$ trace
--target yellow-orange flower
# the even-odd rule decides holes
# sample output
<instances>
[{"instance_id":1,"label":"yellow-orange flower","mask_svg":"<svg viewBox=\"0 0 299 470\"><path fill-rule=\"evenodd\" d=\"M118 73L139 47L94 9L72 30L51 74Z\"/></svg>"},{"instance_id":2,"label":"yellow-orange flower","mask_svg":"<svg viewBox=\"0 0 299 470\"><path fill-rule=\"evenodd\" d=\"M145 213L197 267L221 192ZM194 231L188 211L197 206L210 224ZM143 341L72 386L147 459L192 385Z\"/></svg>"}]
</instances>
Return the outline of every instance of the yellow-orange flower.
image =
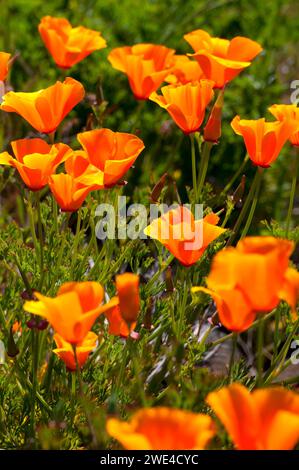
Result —
<instances>
[{"instance_id":1,"label":"yellow-orange flower","mask_svg":"<svg viewBox=\"0 0 299 470\"><path fill-rule=\"evenodd\" d=\"M84 151L73 151L65 163L65 167L66 173L62 173L51 175L48 182L52 193L61 209L64 212L72 212L79 209L90 192L96 190L104 188L104 173L96 167L90 164L87 155Z\"/></svg>"},{"instance_id":2,"label":"yellow-orange flower","mask_svg":"<svg viewBox=\"0 0 299 470\"><path fill-rule=\"evenodd\" d=\"M256 42L244 37L234 37L231 41L211 36L205 31L198 29L185 35L184 38L192 47L195 53L190 55L197 60L206 78L214 81L217 88L222 88L230 81L234 78L243 70L251 64L251 62L262 50L261 46Z\"/></svg>"},{"instance_id":3,"label":"yellow-orange flower","mask_svg":"<svg viewBox=\"0 0 299 470\"><path fill-rule=\"evenodd\" d=\"M135 45L116 48L112 50L108 57L108 59L114 68L126 74L128 78L131 89L136 99L144 100L148 99L151 93L156 91L169 73L169 69L172 64L172 57L175 51L164 46L151 44L137 44Z\"/></svg>"},{"instance_id":4,"label":"yellow-orange flower","mask_svg":"<svg viewBox=\"0 0 299 470\"><path fill-rule=\"evenodd\" d=\"M118 132L114 132L109 129L97 129L90 131L84 132L77 135L79 141L86 153L88 159L91 164L99 169L103 174L103 183L105 187L113 186L121 179L134 163L138 156L144 148L142 140L132 134Z\"/></svg>"},{"instance_id":5,"label":"yellow-orange flower","mask_svg":"<svg viewBox=\"0 0 299 470\"><path fill-rule=\"evenodd\" d=\"M116 276L116 285L118 304L105 312L105 316L107 317L109 324L109 333L118 336L127 337L135 328L140 309L139 282L139 276L133 273L124 273Z\"/></svg>"},{"instance_id":6,"label":"yellow-orange flower","mask_svg":"<svg viewBox=\"0 0 299 470\"><path fill-rule=\"evenodd\" d=\"M213 259L210 273L206 280L208 288L198 287L192 288L193 292L202 291L211 295L215 301L221 323L231 331L243 331L250 327L257 314L270 311L276 307L281 300L285 300L291 306L294 316L299 293L299 273L293 268L289 268L289 258L295 246L291 241L272 237L247 237L240 241L235 248L231 247L224 249L217 253Z\"/></svg>"},{"instance_id":7,"label":"yellow-orange flower","mask_svg":"<svg viewBox=\"0 0 299 470\"><path fill-rule=\"evenodd\" d=\"M200 80L205 78L204 74L199 65L198 62L190 60L187 56L183 55L174 55L173 58L173 63L169 75L165 79L166 82L172 84L186 84L190 82L196 82Z\"/></svg>"},{"instance_id":8,"label":"yellow-orange flower","mask_svg":"<svg viewBox=\"0 0 299 470\"><path fill-rule=\"evenodd\" d=\"M72 27L68 20L64 18L57 18L49 16L46 16L42 18L38 28L42 39L46 47L53 58L57 66L64 69L67 69L73 66L95 51L106 47L106 41L102 38L101 33L81 26L76 27Z\"/></svg>"},{"instance_id":9,"label":"yellow-orange flower","mask_svg":"<svg viewBox=\"0 0 299 470\"><path fill-rule=\"evenodd\" d=\"M264 118L253 120L244 120L239 117L241 116L236 116L231 123L231 125L236 134L242 135L249 157L255 165L262 167L269 167L277 158L281 150L284 145L295 131L298 125L293 119L286 119L282 121L266 122Z\"/></svg>"},{"instance_id":10,"label":"yellow-orange flower","mask_svg":"<svg viewBox=\"0 0 299 470\"><path fill-rule=\"evenodd\" d=\"M27 301L23 307L27 312L44 317L52 326L57 333L66 341L76 345L82 342L98 316L119 302L112 298L110 302L103 305L104 293L103 287L98 282L67 282L60 287L55 298L46 297L39 293L35 292L38 301Z\"/></svg>"},{"instance_id":11,"label":"yellow-orange flower","mask_svg":"<svg viewBox=\"0 0 299 470\"><path fill-rule=\"evenodd\" d=\"M276 387L256 390L250 393L243 385L235 383L227 387L223 388L218 391L210 393L206 400L225 427L237 449L242 450L290 450L294 448L299 439L299 395L293 392L280 387Z\"/></svg>"},{"instance_id":12,"label":"yellow-orange flower","mask_svg":"<svg viewBox=\"0 0 299 470\"><path fill-rule=\"evenodd\" d=\"M7 77L9 70L9 63L11 56L11 54L4 52L0 52L0 81L5 81Z\"/></svg>"},{"instance_id":13,"label":"yellow-orange flower","mask_svg":"<svg viewBox=\"0 0 299 470\"><path fill-rule=\"evenodd\" d=\"M53 338L55 342L57 347L53 351L65 364L68 370L72 371L76 371L76 361L74 351L72 344L64 340L63 337L56 333ZM98 335L90 331L89 331L82 341L76 345L76 354L79 367L82 368L87 360L90 353L96 348L98 337Z\"/></svg>"},{"instance_id":14,"label":"yellow-orange flower","mask_svg":"<svg viewBox=\"0 0 299 470\"><path fill-rule=\"evenodd\" d=\"M58 165L67 159L70 154L71 150L66 144L58 143L60 144L49 145L41 139L37 138L31 139L21 139L11 143L12 148L15 158L11 156L6 152L0 154L0 164L12 166L16 168L25 184L29 188L34 191L39 190L48 184L49 177L54 173Z\"/></svg>"},{"instance_id":15,"label":"yellow-orange flower","mask_svg":"<svg viewBox=\"0 0 299 470\"><path fill-rule=\"evenodd\" d=\"M269 107L269 110L276 119L280 121L289 120L293 120L297 123L297 127L296 131L292 134L291 135L289 139L292 145L298 147L299 147L299 108L295 105L276 105L276 104Z\"/></svg>"},{"instance_id":16,"label":"yellow-orange flower","mask_svg":"<svg viewBox=\"0 0 299 470\"><path fill-rule=\"evenodd\" d=\"M211 418L207 415L182 410L163 407L143 409L134 414L129 422L123 422L113 418L108 419L107 424L107 431L110 436L118 440L125 449L132 450L197 450L205 448L215 433L215 427Z\"/></svg>"},{"instance_id":17,"label":"yellow-orange flower","mask_svg":"<svg viewBox=\"0 0 299 470\"><path fill-rule=\"evenodd\" d=\"M201 80L198 82L188 83L184 85L168 85L161 88L162 96L155 93L151 94L150 99L166 110L170 115L174 121L184 133L189 134L198 131L204 119L206 108L214 96L213 89L214 83L209 80Z\"/></svg>"},{"instance_id":18,"label":"yellow-orange flower","mask_svg":"<svg viewBox=\"0 0 299 470\"><path fill-rule=\"evenodd\" d=\"M53 85L45 89L34 92L27 93L21 92L14 92L10 91L3 96L3 100L0 109L7 112L15 112L21 116L34 128L41 133L50 133L54 132L65 117L84 97L84 89L82 84L70 77L67 77L64 82L57 82Z\"/></svg>"},{"instance_id":19,"label":"yellow-orange flower","mask_svg":"<svg viewBox=\"0 0 299 470\"><path fill-rule=\"evenodd\" d=\"M199 220L194 220L194 217L187 207L179 206L167 212L160 217L152 221L151 224L144 229L144 233L152 238L159 240L184 266L190 266L198 261L208 246L217 238L227 230L217 226L219 217L212 213Z\"/></svg>"}]
</instances>

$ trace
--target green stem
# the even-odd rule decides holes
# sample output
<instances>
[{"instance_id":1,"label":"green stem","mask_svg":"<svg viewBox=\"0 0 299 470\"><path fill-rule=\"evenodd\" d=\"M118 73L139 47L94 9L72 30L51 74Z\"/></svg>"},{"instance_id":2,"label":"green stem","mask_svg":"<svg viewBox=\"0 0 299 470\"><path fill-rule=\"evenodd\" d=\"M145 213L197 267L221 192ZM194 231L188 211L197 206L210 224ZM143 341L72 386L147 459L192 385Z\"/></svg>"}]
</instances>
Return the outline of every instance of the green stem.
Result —
<instances>
[{"instance_id":1,"label":"green stem","mask_svg":"<svg viewBox=\"0 0 299 470\"><path fill-rule=\"evenodd\" d=\"M247 234L251 224L255 211L258 199L261 183L263 172L261 167L259 170L258 176L258 181L257 181L254 195L250 211L244 228L243 229L242 233L240 238L244 238Z\"/></svg>"},{"instance_id":2,"label":"green stem","mask_svg":"<svg viewBox=\"0 0 299 470\"><path fill-rule=\"evenodd\" d=\"M72 253L71 271L72 273L77 259L77 253L80 236L81 230L82 208L81 210L81 207L78 211L77 215L77 219L76 230L73 248Z\"/></svg>"},{"instance_id":3,"label":"green stem","mask_svg":"<svg viewBox=\"0 0 299 470\"><path fill-rule=\"evenodd\" d=\"M262 316L259 321L257 335L257 386L261 386L263 382L263 376L264 356L263 352L264 338L264 334L265 320Z\"/></svg>"},{"instance_id":4,"label":"green stem","mask_svg":"<svg viewBox=\"0 0 299 470\"><path fill-rule=\"evenodd\" d=\"M297 177L299 162L299 156L297 155L296 154L294 171L292 179L290 195L288 211L287 215L285 236L287 237L288 236L290 227L292 214L293 210L294 202L295 195L297 183Z\"/></svg>"},{"instance_id":5,"label":"green stem","mask_svg":"<svg viewBox=\"0 0 299 470\"><path fill-rule=\"evenodd\" d=\"M35 407L36 403L37 383L38 361L38 332L33 329L32 329L31 333L32 337L32 379L31 402L31 409L30 422L31 434L33 438L35 435Z\"/></svg>"},{"instance_id":6,"label":"green stem","mask_svg":"<svg viewBox=\"0 0 299 470\"><path fill-rule=\"evenodd\" d=\"M71 414L70 412L71 417L71 421L73 421L75 416L75 409L76 391L76 373L72 372L70 372L71 376ZM77 368L77 363L76 366Z\"/></svg>"},{"instance_id":7,"label":"green stem","mask_svg":"<svg viewBox=\"0 0 299 470\"><path fill-rule=\"evenodd\" d=\"M42 222L40 204L40 196L37 192L36 199L37 206L38 222L38 233L39 237L40 255L40 275L39 290L41 290L43 284L44 276L44 246L42 228Z\"/></svg>"},{"instance_id":8,"label":"green stem","mask_svg":"<svg viewBox=\"0 0 299 470\"><path fill-rule=\"evenodd\" d=\"M162 264L160 268L154 275L150 280L147 285L145 290L148 292L150 288L154 285L160 276L167 268L171 263L173 261L174 257L173 255L170 255L166 261L162 263Z\"/></svg>"},{"instance_id":9,"label":"green stem","mask_svg":"<svg viewBox=\"0 0 299 470\"><path fill-rule=\"evenodd\" d=\"M241 165L235 173L231 179L225 187L222 192L222 194L226 194L230 189L239 176L241 175L249 159L249 155L247 153Z\"/></svg>"},{"instance_id":10,"label":"green stem","mask_svg":"<svg viewBox=\"0 0 299 470\"><path fill-rule=\"evenodd\" d=\"M197 203L198 194L197 183L196 164L195 142L194 137L194 133L190 133L191 149L192 169L193 190L194 194L194 203Z\"/></svg>"},{"instance_id":11,"label":"green stem","mask_svg":"<svg viewBox=\"0 0 299 470\"><path fill-rule=\"evenodd\" d=\"M203 145L202 160L202 170L200 176L199 174L198 194L200 196L202 192L202 191L205 181L208 168L209 161L211 149L214 143L205 141Z\"/></svg>"},{"instance_id":12,"label":"green stem","mask_svg":"<svg viewBox=\"0 0 299 470\"><path fill-rule=\"evenodd\" d=\"M258 167L254 178L249 192L246 199L241 211L233 229L233 232L228 240L227 245L227 246L231 245L235 238L241 226L246 215L253 198L255 194L257 184L258 184L260 177L260 172Z\"/></svg>"},{"instance_id":13,"label":"green stem","mask_svg":"<svg viewBox=\"0 0 299 470\"><path fill-rule=\"evenodd\" d=\"M233 333L232 336L232 348L228 374L229 383L232 383L233 381L233 368L235 357L236 350L237 346L237 341L238 337L237 333Z\"/></svg>"}]
</instances>

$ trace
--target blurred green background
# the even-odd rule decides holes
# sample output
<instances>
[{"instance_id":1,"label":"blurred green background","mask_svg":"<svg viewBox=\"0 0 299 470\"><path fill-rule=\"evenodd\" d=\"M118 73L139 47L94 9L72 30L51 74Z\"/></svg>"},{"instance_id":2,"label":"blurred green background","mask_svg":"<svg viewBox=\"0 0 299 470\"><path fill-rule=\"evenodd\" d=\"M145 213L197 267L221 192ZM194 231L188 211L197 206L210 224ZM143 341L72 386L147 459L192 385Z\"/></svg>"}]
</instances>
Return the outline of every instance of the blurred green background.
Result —
<instances>
[{"instance_id":1,"label":"blurred green background","mask_svg":"<svg viewBox=\"0 0 299 470\"><path fill-rule=\"evenodd\" d=\"M108 103L103 125L114 130L135 131L145 142L146 150L139 159L126 189L127 194L135 191L135 197L141 199L148 194L148 190L166 170L176 177L184 199L184 187L191 184L191 165L189 142L174 125L168 122L168 114L152 102L146 102L139 120L135 124L135 116L138 104L134 99L124 75L113 69L107 60L108 53L114 47L142 42L160 43L176 49L178 53L192 52L183 38L184 34L200 27L215 36L231 38L237 35L243 35L259 42L265 49L251 66L229 85L225 94L225 104L223 124L223 136L218 146L213 149L208 175L208 180L214 185L216 192L224 186L246 155L242 139L234 134L230 126L231 119L238 113L245 118L271 117L266 109L273 103L290 102L290 82L299 77L299 31L298 24L299 2L282 0L222 0L217 1L191 0L143 0L98 0L94 1L64 0L1 0L0 49L19 55L10 74L10 85L17 91L33 91L48 86L61 77L61 73L46 50L40 38L37 28L40 19L45 15L66 17L74 26L79 24L101 31L108 44L106 49L96 52L70 70L68 74L81 81L87 92L87 97L64 122L60 130L60 138L77 146L75 134L84 127L100 79L105 99ZM283 222L287 208L294 156L290 146L286 146L277 162L267 171L256 219L253 229L255 233L263 227L256 222L266 217ZM32 131L22 119L11 115L6 126L6 135L2 136L2 147L7 147L9 140L31 135ZM250 163L246 166L247 188L255 170Z\"/></svg>"}]
</instances>

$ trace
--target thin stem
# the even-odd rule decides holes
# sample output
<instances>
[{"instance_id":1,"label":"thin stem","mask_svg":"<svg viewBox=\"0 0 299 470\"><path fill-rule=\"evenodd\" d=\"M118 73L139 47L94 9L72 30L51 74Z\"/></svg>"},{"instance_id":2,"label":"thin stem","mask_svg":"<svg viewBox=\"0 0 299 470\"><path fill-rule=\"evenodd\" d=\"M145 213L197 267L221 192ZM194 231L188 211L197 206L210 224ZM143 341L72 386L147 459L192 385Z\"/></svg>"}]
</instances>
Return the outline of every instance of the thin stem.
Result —
<instances>
[{"instance_id":1,"label":"thin stem","mask_svg":"<svg viewBox=\"0 0 299 470\"><path fill-rule=\"evenodd\" d=\"M242 173L249 159L249 155L247 153L241 165L235 173L231 179L225 187L222 192L222 194L224 194L228 192L234 183L237 179Z\"/></svg>"},{"instance_id":2,"label":"thin stem","mask_svg":"<svg viewBox=\"0 0 299 470\"><path fill-rule=\"evenodd\" d=\"M171 263L173 261L174 257L173 255L170 255L166 261L162 263L161 267L160 268L149 281L146 287L146 291L148 291L150 287L154 285L160 276L167 268Z\"/></svg>"},{"instance_id":3,"label":"thin stem","mask_svg":"<svg viewBox=\"0 0 299 470\"><path fill-rule=\"evenodd\" d=\"M251 207L245 226L242 231L241 238L244 238L247 234L251 224L255 211L257 203L263 174L262 168L259 168L258 176L259 176L257 181L254 195Z\"/></svg>"},{"instance_id":4,"label":"thin stem","mask_svg":"<svg viewBox=\"0 0 299 470\"><path fill-rule=\"evenodd\" d=\"M71 421L73 421L75 414L75 409L76 391L76 377L77 379L76 373L72 372L70 372L71 376L71 415ZM76 366L77 368L77 363Z\"/></svg>"},{"instance_id":5,"label":"thin stem","mask_svg":"<svg viewBox=\"0 0 299 470\"><path fill-rule=\"evenodd\" d=\"M237 333L233 333L232 336L232 348L230 361L229 365L229 369L228 373L229 383L232 383L233 381L233 368L235 357L236 350L237 346L237 341L238 337Z\"/></svg>"},{"instance_id":6,"label":"thin stem","mask_svg":"<svg viewBox=\"0 0 299 470\"><path fill-rule=\"evenodd\" d=\"M77 253L80 236L81 230L81 229L82 209L80 208L77 214L77 219L76 230L73 248L72 252L72 256L71 271L72 273L77 257Z\"/></svg>"},{"instance_id":7,"label":"thin stem","mask_svg":"<svg viewBox=\"0 0 299 470\"><path fill-rule=\"evenodd\" d=\"M191 149L192 169L193 190L194 192L194 202L197 203L198 194L197 183L196 165L196 161L195 144L194 133L190 133Z\"/></svg>"},{"instance_id":8,"label":"thin stem","mask_svg":"<svg viewBox=\"0 0 299 470\"><path fill-rule=\"evenodd\" d=\"M37 192L36 199L37 206L38 222L38 232L39 236L40 256L40 275L39 290L41 290L43 284L44 274L44 252L43 239L42 226L42 222L40 204L40 196Z\"/></svg>"},{"instance_id":9,"label":"thin stem","mask_svg":"<svg viewBox=\"0 0 299 470\"><path fill-rule=\"evenodd\" d=\"M202 160L202 170L200 175L198 176L200 177L198 187L198 195L201 195L202 191L205 181L208 168L210 154L213 144L214 143L205 141L203 145Z\"/></svg>"},{"instance_id":10,"label":"thin stem","mask_svg":"<svg viewBox=\"0 0 299 470\"><path fill-rule=\"evenodd\" d=\"M259 168L258 168L252 183L251 187L244 204L237 220L233 229L233 232L228 240L227 245L227 246L231 245L235 238L241 226L246 215L251 202L255 194L256 188L257 185L260 177L260 173Z\"/></svg>"},{"instance_id":11,"label":"thin stem","mask_svg":"<svg viewBox=\"0 0 299 470\"><path fill-rule=\"evenodd\" d=\"M35 434L35 408L36 402L37 382L38 360L38 332L33 329L32 329L31 333L32 339L32 379L31 402L31 409L30 422L31 434L34 438Z\"/></svg>"},{"instance_id":12,"label":"thin stem","mask_svg":"<svg viewBox=\"0 0 299 470\"><path fill-rule=\"evenodd\" d=\"M288 236L290 227L292 214L293 210L294 202L295 195L297 183L297 178L299 162L299 156L297 155L296 154L295 162L294 171L292 179L290 195L288 211L287 215L285 236L287 237Z\"/></svg>"},{"instance_id":13,"label":"thin stem","mask_svg":"<svg viewBox=\"0 0 299 470\"><path fill-rule=\"evenodd\" d=\"M264 357L263 351L264 339L264 334L265 320L262 316L259 321L257 335L257 386L261 386L263 382L263 377Z\"/></svg>"}]
</instances>

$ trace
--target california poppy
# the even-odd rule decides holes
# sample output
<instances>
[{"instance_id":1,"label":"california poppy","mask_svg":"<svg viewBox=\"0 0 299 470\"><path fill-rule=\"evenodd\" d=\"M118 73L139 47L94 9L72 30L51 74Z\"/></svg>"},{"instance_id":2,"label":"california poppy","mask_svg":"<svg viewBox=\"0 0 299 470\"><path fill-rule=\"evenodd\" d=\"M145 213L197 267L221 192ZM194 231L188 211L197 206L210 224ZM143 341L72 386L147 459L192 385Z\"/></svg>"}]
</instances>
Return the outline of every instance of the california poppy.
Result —
<instances>
[{"instance_id":1,"label":"california poppy","mask_svg":"<svg viewBox=\"0 0 299 470\"><path fill-rule=\"evenodd\" d=\"M207 142L217 143L221 135L222 112L224 100L224 95L222 91L220 91L213 107L206 125L204 129L204 140Z\"/></svg>"},{"instance_id":2,"label":"california poppy","mask_svg":"<svg viewBox=\"0 0 299 470\"><path fill-rule=\"evenodd\" d=\"M256 166L265 167L269 167L277 158L283 146L297 129L298 125L293 119L287 119L282 121L266 122L264 118L253 120L244 120L239 117L241 116L236 116L231 123L231 125L236 134L243 136L247 151L250 158Z\"/></svg>"},{"instance_id":3,"label":"california poppy","mask_svg":"<svg viewBox=\"0 0 299 470\"><path fill-rule=\"evenodd\" d=\"M299 439L299 395L282 387L276 387L264 389L258 389L251 392L241 384L235 383L208 395L206 400L226 429L237 449L242 450L290 450L294 448Z\"/></svg>"},{"instance_id":4,"label":"california poppy","mask_svg":"<svg viewBox=\"0 0 299 470\"><path fill-rule=\"evenodd\" d=\"M179 206L167 212L160 217L152 221L151 224L144 229L144 233L154 239L158 240L185 266L190 266L198 261L209 245L217 238L227 230L217 226L219 217L212 213L199 220L194 220L194 216L186 206Z\"/></svg>"},{"instance_id":5,"label":"california poppy","mask_svg":"<svg viewBox=\"0 0 299 470\"><path fill-rule=\"evenodd\" d=\"M165 78L165 81L171 84L186 84L190 82L196 82L200 80L205 78L204 74L198 63L198 62L190 60L186 55L173 55L173 62L172 66L170 70L170 74Z\"/></svg>"},{"instance_id":6,"label":"california poppy","mask_svg":"<svg viewBox=\"0 0 299 470\"><path fill-rule=\"evenodd\" d=\"M105 316L107 319L109 324L108 333L112 335L121 337L126 338L133 332L136 326L136 322L128 323L123 319L119 305L117 305L109 309L105 312Z\"/></svg>"},{"instance_id":7,"label":"california poppy","mask_svg":"<svg viewBox=\"0 0 299 470\"><path fill-rule=\"evenodd\" d=\"M213 89L214 83L209 80L201 80L198 82L194 82L183 85L168 85L161 88L162 96L155 93L151 94L150 100L155 102L167 111L175 122L185 134L189 134L198 131L204 119L206 108L214 96Z\"/></svg>"},{"instance_id":8,"label":"california poppy","mask_svg":"<svg viewBox=\"0 0 299 470\"><path fill-rule=\"evenodd\" d=\"M172 64L172 57L175 51L164 46L151 44L137 44L135 45L116 48L112 50L108 57L108 59L114 68L126 74L128 78L131 89L136 99L144 100L148 99L151 93L157 90L165 78L169 73L169 69Z\"/></svg>"},{"instance_id":9,"label":"california poppy","mask_svg":"<svg viewBox=\"0 0 299 470\"><path fill-rule=\"evenodd\" d=\"M76 345L82 342L98 316L119 302L115 299L111 299L111 301L103 305L104 293L103 287L98 282L68 282L63 284L59 289L56 298L47 297L35 291L36 301L27 301L24 306L25 311L41 316L47 319L57 333L66 341L72 344Z\"/></svg>"},{"instance_id":10,"label":"california poppy","mask_svg":"<svg viewBox=\"0 0 299 470\"><path fill-rule=\"evenodd\" d=\"M0 81L5 81L7 77L9 70L9 63L11 56L11 54L4 52L0 52Z\"/></svg>"},{"instance_id":11,"label":"california poppy","mask_svg":"<svg viewBox=\"0 0 299 470\"><path fill-rule=\"evenodd\" d=\"M27 93L10 91L3 96L3 100L0 108L4 111L17 113L30 123L29 124L39 132L48 134L54 132L65 117L84 97L84 89L82 84L70 77L67 77L64 82L57 81L54 85L36 92Z\"/></svg>"},{"instance_id":12,"label":"california poppy","mask_svg":"<svg viewBox=\"0 0 299 470\"><path fill-rule=\"evenodd\" d=\"M212 420L208 415L182 410L161 407L143 409L135 413L129 422L123 422L114 418L107 419L107 431L110 436L118 440L125 449L132 450L197 450L205 448L215 433L215 426Z\"/></svg>"},{"instance_id":13,"label":"california poppy","mask_svg":"<svg viewBox=\"0 0 299 470\"><path fill-rule=\"evenodd\" d=\"M72 371L76 371L76 360L74 350L72 344L64 340L63 337L56 333L53 338L56 344L56 348L52 350L65 364L68 370ZM76 345L76 353L78 365L81 369L87 360L90 353L96 348L98 337L98 335L90 331L89 331L82 341Z\"/></svg>"},{"instance_id":14,"label":"california poppy","mask_svg":"<svg viewBox=\"0 0 299 470\"><path fill-rule=\"evenodd\" d=\"M191 46L196 53L190 55L197 60L206 78L215 82L215 87L222 88L230 81L234 78L243 70L251 64L251 62L262 50L261 46L256 42L244 37L234 37L231 41L211 36L205 31L199 29L184 35L184 38Z\"/></svg>"},{"instance_id":15,"label":"california poppy","mask_svg":"<svg viewBox=\"0 0 299 470\"><path fill-rule=\"evenodd\" d=\"M0 154L0 164L12 166L16 168L25 184L31 190L36 191L41 189L48 184L49 177L54 173L58 165L67 159L70 154L71 150L66 144L59 143L59 144L50 145L41 139L37 138L31 139L20 139L11 143L12 148L15 158L11 156L6 152Z\"/></svg>"},{"instance_id":16,"label":"california poppy","mask_svg":"<svg viewBox=\"0 0 299 470\"><path fill-rule=\"evenodd\" d=\"M72 27L68 20L64 18L59 18L48 16L42 18L38 28L42 39L46 47L53 58L57 66L64 69L67 69L73 66L95 51L106 47L106 42L101 35L101 33L81 26L76 27Z\"/></svg>"},{"instance_id":17,"label":"california poppy","mask_svg":"<svg viewBox=\"0 0 299 470\"><path fill-rule=\"evenodd\" d=\"M59 206L63 212L72 212L79 209L90 192L96 190L104 188L104 176L103 172L89 162L87 155L84 151L79 150L71 153L65 163L65 167L66 173L60 173L55 175L51 175L48 182L52 193L56 200Z\"/></svg>"},{"instance_id":18,"label":"california poppy","mask_svg":"<svg viewBox=\"0 0 299 470\"><path fill-rule=\"evenodd\" d=\"M236 248L230 247L222 250L214 256L210 272L206 280L208 288L198 287L193 288L193 292L202 291L211 295L215 301L221 323L230 330L240 332L250 327L256 317L257 313L269 312L275 308L281 300L285 300L292 308L294 315L299 293L299 273L293 268L289 268L289 258L295 246L292 241L271 237L247 237L238 242Z\"/></svg>"},{"instance_id":19,"label":"california poppy","mask_svg":"<svg viewBox=\"0 0 299 470\"><path fill-rule=\"evenodd\" d=\"M295 105L289 104L291 105L287 105L281 104L283 105L272 105L269 109L269 110L277 120L282 121L283 121L287 119L293 120L297 123L298 127L295 132L291 135L289 139L291 144L296 147L299 147L299 108Z\"/></svg>"},{"instance_id":20,"label":"california poppy","mask_svg":"<svg viewBox=\"0 0 299 470\"><path fill-rule=\"evenodd\" d=\"M89 161L93 166L98 168L103 174L103 183L105 187L113 186L121 179L134 163L138 156L144 148L142 140L132 134L118 132L114 132L109 129L97 129L81 133L76 136L85 151Z\"/></svg>"},{"instance_id":21,"label":"california poppy","mask_svg":"<svg viewBox=\"0 0 299 470\"><path fill-rule=\"evenodd\" d=\"M117 293L119 301L119 306L122 318L126 321L127 324L130 324L136 321L138 315L140 310L139 283L139 276L133 273L124 273L116 276L116 285Z\"/></svg>"}]
</instances>

